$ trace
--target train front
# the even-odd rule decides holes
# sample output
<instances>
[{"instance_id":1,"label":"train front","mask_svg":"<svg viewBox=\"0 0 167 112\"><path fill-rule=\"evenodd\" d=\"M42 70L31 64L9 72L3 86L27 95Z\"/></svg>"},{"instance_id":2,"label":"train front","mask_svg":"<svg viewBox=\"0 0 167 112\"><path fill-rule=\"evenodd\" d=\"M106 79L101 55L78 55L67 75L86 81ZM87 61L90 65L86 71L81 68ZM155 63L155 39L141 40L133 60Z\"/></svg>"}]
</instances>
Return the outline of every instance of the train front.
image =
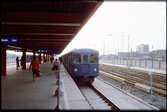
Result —
<instances>
[{"instance_id":1,"label":"train front","mask_svg":"<svg viewBox=\"0 0 167 112\"><path fill-rule=\"evenodd\" d=\"M73 63L72 67L73 69L73 74L76 79L80 81L85 81L91 83L95 80L93 79L98 76L99 72L99 60L98 62L99 57L99 53L96 51L94 50L90 50L85 49L81 50L79 51L81 52L77 52L73 53Z\"/></svg>"}]
</instances>

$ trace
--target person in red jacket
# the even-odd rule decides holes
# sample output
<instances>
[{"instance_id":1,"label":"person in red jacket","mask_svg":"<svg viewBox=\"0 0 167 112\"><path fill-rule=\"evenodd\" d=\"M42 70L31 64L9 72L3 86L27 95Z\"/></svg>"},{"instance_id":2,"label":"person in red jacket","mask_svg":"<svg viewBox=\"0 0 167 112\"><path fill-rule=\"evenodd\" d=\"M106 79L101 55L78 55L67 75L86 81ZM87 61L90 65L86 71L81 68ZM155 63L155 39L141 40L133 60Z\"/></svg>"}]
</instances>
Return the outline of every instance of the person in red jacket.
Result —
<instances>
[{"instance_id":1,"label":"person in red jacket","mask_svg":"<svg viewBox=\"0 0 167 112\"><path fill-rule=\"evenodd\" d=\"M33 81L35 81L37 77L38 79L40 77L39 70L39 61L35 55L34 54L29 68L30 70L32 68L33 77Z\"/></svg>"}]
</instances>

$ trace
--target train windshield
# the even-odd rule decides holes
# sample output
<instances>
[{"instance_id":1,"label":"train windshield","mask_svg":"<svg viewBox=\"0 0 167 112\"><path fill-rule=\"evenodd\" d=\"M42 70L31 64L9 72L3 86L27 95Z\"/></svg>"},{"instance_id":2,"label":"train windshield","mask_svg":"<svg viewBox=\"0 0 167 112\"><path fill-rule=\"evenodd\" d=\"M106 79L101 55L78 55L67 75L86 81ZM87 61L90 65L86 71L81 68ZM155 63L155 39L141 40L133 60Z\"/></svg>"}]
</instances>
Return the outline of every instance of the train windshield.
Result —
<instances>
[{"instance_id":1,"label":"train windshield","mask_svg":"<svg viewBox=\"0 0 167 112\"><path fill-rule=\"evenodd\" d=\"M97 63L98 61L97 54L91 54L89 60L90 63Z\"/></svg>"},{"instance_id":2,"label":"train windshield","mask_svg":"<svg viewBox=\"0 0 167 112\"><path fill-rule=\"evenodd\" d=\"M82 62L83 64L88 63L88 55L83 55L83 61Z\"/></svg>"},{"instance_id":3,"label":"train windshield","mask_svg":"<svg viewBox=\"0 0 167 112\"><path fill-rule=\"evenodd\" d=\"M74 58L73 63L76 64L80 64L81 62L81 58L80 54L74 54Z\"/></svg>"}]
</instances>

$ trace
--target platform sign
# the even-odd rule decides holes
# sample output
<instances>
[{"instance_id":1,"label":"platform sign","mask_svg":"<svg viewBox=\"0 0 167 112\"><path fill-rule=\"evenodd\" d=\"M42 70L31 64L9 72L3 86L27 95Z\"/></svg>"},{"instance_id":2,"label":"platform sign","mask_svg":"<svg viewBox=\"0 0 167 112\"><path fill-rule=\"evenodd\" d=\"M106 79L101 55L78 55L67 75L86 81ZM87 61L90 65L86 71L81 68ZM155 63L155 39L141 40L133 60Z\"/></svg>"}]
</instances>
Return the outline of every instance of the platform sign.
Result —
<instances>
[{"instance_id":1,"label":"platform sign","mask_svg":"<svg viewBox=\"0 0 167 112\"><path fill-rule=\"evenodd\" d=\"M16 49L16 52L21 52L21 50L20 49Z\"/></svg>"},{"instance_id":2,"label":"platform sign","mask_svg":"<svg viewBox=\"0 0 167 112\"><path fill-rule=\"evenodd\" d=\"M47 49L41 49L37 51L40 52L44 53L48 51Z\"/></svg>"},{"instance_id":3,"label":"platform sign","mask_svg":"<svg viewBox=\"0 0 167 112\"><path fill-rule=\"evenodd\" d=\"M18 41L17 36L4 35L6 36L1 36L1 43L7 44L11 44L19 42Z\"/></svg>"},{"instance_id":4,"label":"platform sign","mask_svg":"<svg viewBox=\"0 0 167 112\"><path fill-rule=\"evenodd\" d=\"M5 38L1 38L1 42L4 43L8 43L9 41L9 39Z\"/></svg>"}]
</instances>

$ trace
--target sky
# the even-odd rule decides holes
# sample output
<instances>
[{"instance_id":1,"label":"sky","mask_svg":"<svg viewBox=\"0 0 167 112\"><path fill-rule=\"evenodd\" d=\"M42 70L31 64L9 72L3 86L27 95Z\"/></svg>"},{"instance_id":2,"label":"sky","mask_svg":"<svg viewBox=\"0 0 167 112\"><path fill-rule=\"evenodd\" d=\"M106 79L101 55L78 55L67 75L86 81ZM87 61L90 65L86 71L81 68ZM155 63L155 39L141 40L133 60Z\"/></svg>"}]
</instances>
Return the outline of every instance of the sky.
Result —
<instances>
[{"instance_id":1,"label":"sky","mask_svg":"<svg viewBox=\"0 0 167 112\"><path fill-rule=\"evenodd\" d=\"M100 55L105 54L113 54L119 52L124 52L128 51L128 46L129 44L129 48L136 52L136 46L140 44L148 44L150 50L161 49L166 49L166 2L141 2L143 1L136 2L132 2L128 1L124 2L118 2L104 1L94 14L72 40L63 51L61 54L63 54L77 48L91 48L95 49L99 51Z\"/></svg>"}]
</instances>

